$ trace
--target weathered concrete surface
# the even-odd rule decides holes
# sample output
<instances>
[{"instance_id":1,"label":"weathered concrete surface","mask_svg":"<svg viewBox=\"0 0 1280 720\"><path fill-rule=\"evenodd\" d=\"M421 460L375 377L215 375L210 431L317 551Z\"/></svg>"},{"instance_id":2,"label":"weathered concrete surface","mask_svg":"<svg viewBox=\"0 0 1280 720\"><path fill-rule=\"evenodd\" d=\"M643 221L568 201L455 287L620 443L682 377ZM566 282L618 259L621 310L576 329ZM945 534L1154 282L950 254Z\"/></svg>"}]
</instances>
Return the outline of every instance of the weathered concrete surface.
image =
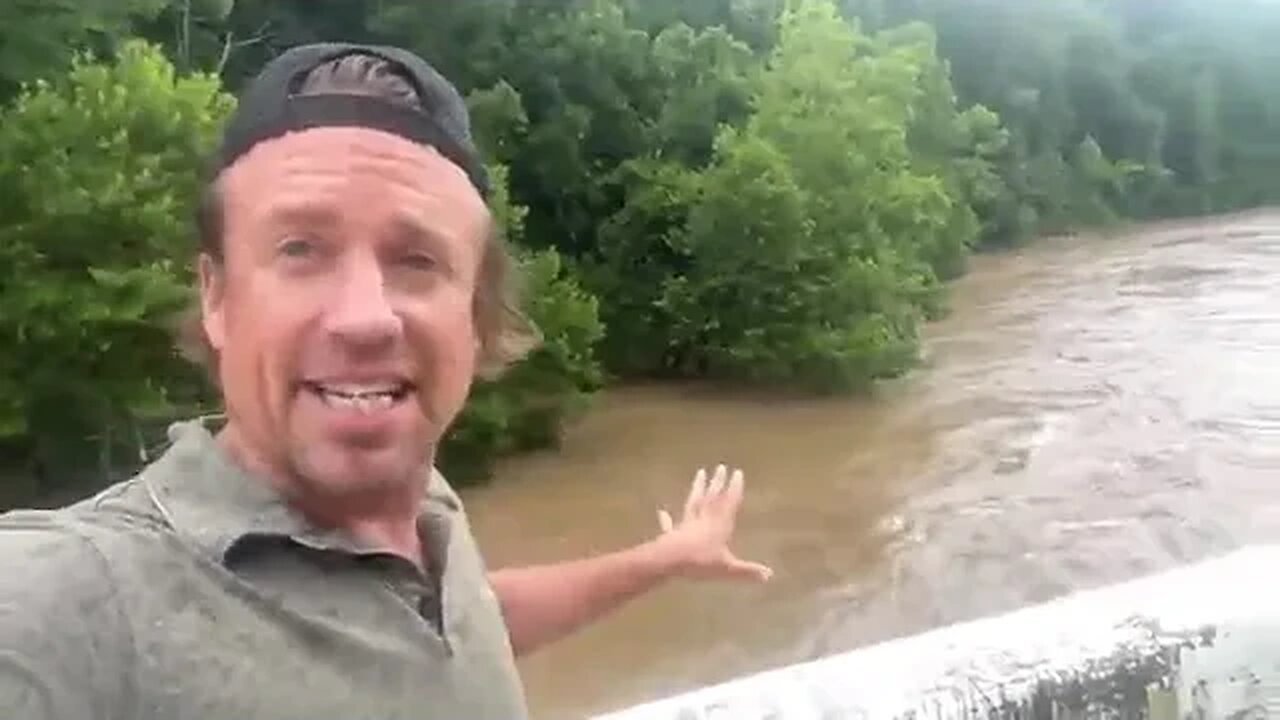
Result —
<instances>
[{"instance_id":1,"label":"weathered concrete surface","mask_svg":"<svg viewBox=\"0 0 1280 720\"><path fill-rule=\"evenodd\" d=\"M950 718L1142 718L1176 720L1280 718L1280 545L1245 549L1217 559L1124 584L1076 594L1049 603L768 672L596 718L599 720L698 720L716 718L749 720Z\"/></svg>"}]
</instances>

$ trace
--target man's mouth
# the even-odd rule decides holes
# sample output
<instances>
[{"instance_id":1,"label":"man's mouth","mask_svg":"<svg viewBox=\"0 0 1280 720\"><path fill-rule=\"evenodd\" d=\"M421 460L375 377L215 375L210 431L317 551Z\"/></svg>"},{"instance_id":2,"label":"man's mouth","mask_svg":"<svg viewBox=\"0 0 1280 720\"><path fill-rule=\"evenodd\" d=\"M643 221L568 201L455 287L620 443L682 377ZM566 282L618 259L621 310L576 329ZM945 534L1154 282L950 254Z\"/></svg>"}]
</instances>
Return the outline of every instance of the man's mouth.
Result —
<instances>
[{"instance_id":1,"label":"man's mouth","mask_svg":"<svg viewBox=\"0 0 1280 720\"><path fill-rule=\"evenodd\" d=\"M328 406L336 409L355 410L366 413L388 409L405 399L413 390L412 383L401 382L361 383L334 383L306 382L302 383L304 388L315 395Z\"/></svg>"}]
</instances>

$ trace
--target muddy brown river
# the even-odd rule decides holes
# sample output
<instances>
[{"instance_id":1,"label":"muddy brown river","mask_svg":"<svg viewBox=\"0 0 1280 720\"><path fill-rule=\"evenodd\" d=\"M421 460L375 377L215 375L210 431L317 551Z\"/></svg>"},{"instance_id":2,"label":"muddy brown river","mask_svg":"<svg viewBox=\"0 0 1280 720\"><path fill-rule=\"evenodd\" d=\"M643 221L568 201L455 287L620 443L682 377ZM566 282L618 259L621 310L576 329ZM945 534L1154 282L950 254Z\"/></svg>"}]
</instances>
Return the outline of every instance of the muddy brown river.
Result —
<instances>
[{"instance_id":1,"label":"muddy brown river","mask_svg":"<svg viewBox=\"0 0 1280 720\"><path fill-rule=\"evenodd\" d=\"M491 563L543 562L624 547L656 532L655 507L678 504L696 467L726 462L745 468L749 487L739 531L741 554L770 563L778 575L766 586L671 585L521 665L538 719L576 718L776 667L1138 576L1280 536L1280 212L1262 212L1189 223L1150 226L1111 237L1050 239L1017 252L980 258L952 291L952 315L928 328L923 367L866 398L821 400L728 393L695 386L640 387L609 391L571 432L560 450L507 462L496 483L466 495L478 534Z\"/></svg>"}]
</instances>

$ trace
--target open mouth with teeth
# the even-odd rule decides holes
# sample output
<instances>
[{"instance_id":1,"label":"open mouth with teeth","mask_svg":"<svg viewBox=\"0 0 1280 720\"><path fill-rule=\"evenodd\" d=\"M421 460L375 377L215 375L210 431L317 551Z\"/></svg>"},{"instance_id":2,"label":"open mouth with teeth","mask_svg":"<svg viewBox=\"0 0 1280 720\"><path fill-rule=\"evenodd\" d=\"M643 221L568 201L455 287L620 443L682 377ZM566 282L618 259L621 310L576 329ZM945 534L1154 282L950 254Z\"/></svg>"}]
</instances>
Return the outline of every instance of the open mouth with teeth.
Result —
<instances>
[{"instance_id":1,"label":"open mouth with teeth","mask_svg":"<svg viewBox=\"0 0 1280 720\"><path fill-rule=\"evenodd\" d=\"M334 384L311 382L303 382L302 386L328 406L335 409L352 410L368 413L388 409L406 399L414 389L411 383L402 382L368 385Z\"/></svg>"}]
</instances>

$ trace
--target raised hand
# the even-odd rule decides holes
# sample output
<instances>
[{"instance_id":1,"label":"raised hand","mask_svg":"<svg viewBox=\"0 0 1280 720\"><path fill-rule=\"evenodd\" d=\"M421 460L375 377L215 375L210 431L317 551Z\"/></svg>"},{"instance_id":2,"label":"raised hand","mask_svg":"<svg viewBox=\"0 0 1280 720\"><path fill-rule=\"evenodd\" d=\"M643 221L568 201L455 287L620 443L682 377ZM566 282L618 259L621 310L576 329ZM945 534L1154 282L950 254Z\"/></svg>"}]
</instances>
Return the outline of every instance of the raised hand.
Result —
<instances>
[{"instance_id":1,"label":"raised hand","mask_svg":"<svg viewBox=\"0 0 1280 720\"><path fill-rule=\"evenodd\" d=\"M738 512L744 499L744 477L741 470L734 469L731 474L726 466L719 465L709 480L705 468L696 473L679 523L664 508L657 511L662 534L658 541L670 554L677 571L686 576L715 580L768 581L773 571L765 565L740 559L730 549Z\"/></svg>"}]
</instances>

